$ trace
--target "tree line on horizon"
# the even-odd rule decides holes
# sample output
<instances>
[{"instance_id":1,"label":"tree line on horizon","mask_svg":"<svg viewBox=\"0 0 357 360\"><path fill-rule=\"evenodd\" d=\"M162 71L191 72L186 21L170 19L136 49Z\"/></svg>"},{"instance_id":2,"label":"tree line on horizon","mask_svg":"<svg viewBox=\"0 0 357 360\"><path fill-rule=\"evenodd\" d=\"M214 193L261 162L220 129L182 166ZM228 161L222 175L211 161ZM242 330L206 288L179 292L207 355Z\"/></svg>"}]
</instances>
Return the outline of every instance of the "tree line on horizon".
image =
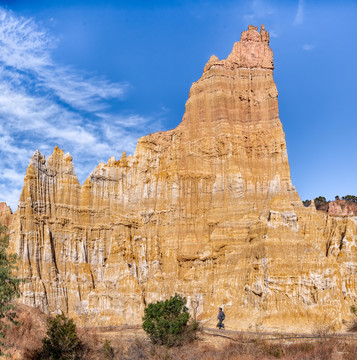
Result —
<instances>
[{"instance_id":1,"label":"tree line on horizon","mask_svg":"<svg viewBox=\"0 0 357 360\"><path fill-rule=\"evenodd\" d=\"M335 197L335 201L340 200L344 200L350 202L356 203L357 205L357 196L351 195L346 195L341 198L337 195ZM326 204L333 200L327 200L326 197L322 196L317 196L319 197L314 198L314 202L318 204ZM307 199L303 201L304 206L308 207L311 203L311 202L312 201Z\"/></svg>"}]
</instances>

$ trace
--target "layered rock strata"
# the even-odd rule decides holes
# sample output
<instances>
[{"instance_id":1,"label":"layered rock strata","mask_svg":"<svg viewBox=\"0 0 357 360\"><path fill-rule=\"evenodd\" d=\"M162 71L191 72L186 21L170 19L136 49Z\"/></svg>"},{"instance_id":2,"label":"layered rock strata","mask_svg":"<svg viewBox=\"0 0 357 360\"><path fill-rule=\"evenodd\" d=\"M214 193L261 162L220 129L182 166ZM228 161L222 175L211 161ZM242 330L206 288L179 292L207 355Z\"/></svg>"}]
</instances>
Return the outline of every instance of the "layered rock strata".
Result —
<instances>
[{"instance_id":1,"label":"layered rock strata","mask_svg":"<svg viewBox=\"0 0 357 360\"><path fill-rule=\"evenodd\" d=\"M191 310L200 319L214 322L218 306L223 305L227 316L227 323L233 328L299 326L313 325L317 321L334 321L337 327L348 317L348 308L356 299L356 255L357 217L336 217L303 206L291 180L284 133L279 117L277 91L273 78L273 55L269 45L269 33L262 27L260 34L254 26L249 26L226 59L210 58L200 79L192 85L182 123L174 130L152 134L139 139L134 155L117 160L112 156L107 164L101 162L81 186L74 170L71 156L56 148L48 160L36 150L28 166L18 209L13 217L11 228L12 250L19 254L19 275L27 279L23 286L22 302L49 312L64 312L84 325L111 325L140 322L145 304L169 297L176 292L186 296Z\"/></svg>"},{"instance_id":2,"label":"layered rock strata","mask_svg":"<svg viewBox=\"0 0 357 360\"><path fill-rule=\"evenodd\" d=\"M5 204L7 203L3 202L0 202L0 224L7 226L9 226L11 222L12 216L12 211L10 207Z\"/></svg>"}]
</instances>

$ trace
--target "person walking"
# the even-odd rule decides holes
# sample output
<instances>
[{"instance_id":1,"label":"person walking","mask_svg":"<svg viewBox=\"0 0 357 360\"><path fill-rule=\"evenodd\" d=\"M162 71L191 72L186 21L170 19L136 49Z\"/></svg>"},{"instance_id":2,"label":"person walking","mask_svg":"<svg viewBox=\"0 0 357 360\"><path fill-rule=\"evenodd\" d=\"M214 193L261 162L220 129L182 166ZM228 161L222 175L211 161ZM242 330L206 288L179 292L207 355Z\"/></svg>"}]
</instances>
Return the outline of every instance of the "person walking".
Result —
<instances>
[{"instance_id":1,"label":"person walking","mask_svg":"<svg viewBox=\"0 0 357 360\"><path fill-rule=\"evenodd\" d=\"M225 327L223 323L224 319L225 319L225 315L221 307L219 307L219 310L217 318L219 320L219 324L218 322L217 326L220 330L221 328L225 329Z\"/></svg>"}]
</instances>

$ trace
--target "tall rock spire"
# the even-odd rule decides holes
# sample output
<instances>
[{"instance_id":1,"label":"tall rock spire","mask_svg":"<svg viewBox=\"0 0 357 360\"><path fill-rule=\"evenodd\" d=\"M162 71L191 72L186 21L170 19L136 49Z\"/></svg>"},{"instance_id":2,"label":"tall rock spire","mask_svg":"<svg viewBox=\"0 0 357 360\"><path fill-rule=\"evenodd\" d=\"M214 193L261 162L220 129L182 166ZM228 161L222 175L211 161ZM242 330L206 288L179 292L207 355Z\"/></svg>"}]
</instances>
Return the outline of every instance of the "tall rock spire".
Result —
<instances>
[{"instance_id":1,"label":"tall rock spire","mask_svg":"<svg viewBox=\"0 0 357 360\"><path fill-rule=\"evenodd\" d=\"M62 311L86 325L110 325L124 323L140 323L145 304L180 293L187 297L189 305L195 302L200 320L215 318L217 304L225 304L232 328L247 328L258 322L266 326L299 326L328 316L339 326L355 298L356 268L357 223L354 219L341 219L317 212L315 208L304 208L291 181L284 133L280 122L276 86L273 79L273 55L269 45L269 34L262 25L261 31L250 25L225 61L211 56L200 79L192 85L182 122L173 130L153 134L140 138L134 156L124 154L118 162L114 157L96 167L81 187L75 175L71 157L57 148L47 161L39 152L35 153L28 168L18 210L11 225L11 246L19 255L19 275L30 280L24 283L21 301L49 312Z\"/></svg>"},{"instance_id":2,"label":"tall rock spire","mask_svg":"<svg viewBox=\"0 0 357 360\"><path fill-rule=\"evenodd\" d=\"M232 52L227 58L227 62L236 64L238 67L245 68L253 68L274 69L273 60L273 53L269 46L269 33L265 29L263 24L259 34L257 27L249 24L248 30L242 32L240 41L234 44Z\"/></svg>"},{"instance_id":3,"label":"tall rock spire","mask_svg":"<svg viewBox=\"0 0 357 360\"><path fill-rule=\"evenodd\" d=\"M239 207L246 201L250 203L254 198L257 205L265 207L266 201L279 195L279 206L292 202L296 206L302 204L291 182L285 137L279 117L278 94L273 77L273 53L269 46L269 35L263 26L260 34L254 26L250 25L247 30L242 32L240 41L234 44L231 54L224 61L212 56L206 65L202 77L192 85L183 120L177 129L182 131L182 137L187 143L180 152L185 167L194 161L197 171L207 171L218 174L218 164L224 162L227 166L222 178L229 176L237 177L240 173L243 192ZM196 153L188 157L186 151L196 146ZM236 197L226 188L224 192L228 198ZM230 180L226 178L225 183L229 187ZM198 156L200 161L195 160Z\"/></svg>"}]
</instances>

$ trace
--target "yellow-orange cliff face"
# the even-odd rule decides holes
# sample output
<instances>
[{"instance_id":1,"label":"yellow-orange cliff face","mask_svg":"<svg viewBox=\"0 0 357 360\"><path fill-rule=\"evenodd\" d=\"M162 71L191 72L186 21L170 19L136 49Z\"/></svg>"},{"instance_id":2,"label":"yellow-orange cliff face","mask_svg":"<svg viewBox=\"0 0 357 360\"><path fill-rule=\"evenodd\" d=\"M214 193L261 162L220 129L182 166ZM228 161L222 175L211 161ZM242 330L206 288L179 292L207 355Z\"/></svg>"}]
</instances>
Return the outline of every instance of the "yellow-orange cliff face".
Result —
<instances>
[{"instance_id":1,"label":"yellow-orange cliff face","mask_svg":"<svg viewBox=\"0 0 357 360\"><path fill-rule=\"evenodd\" d=\"M304 208L291 181L284 133L279 119L277 91L273 78L273 55L269 45L269 35L263 27L260 32L250 25L225 61L212 56L206 65L202 77L192 86L182 122L176 129L140 138L134 155L116 160L112 157L107 164L100 163L81 187L74 171L71 156L56 148L48 160L37 151L31 159L26 175L18 209L13 217L11 228L12 250L19 254L19 275L29 279L23 286L22 302L50 312L62 311L88 325L103 325L140 322L145 304L180 293L187 297L189 307L200 318L214 322L218 306L224 306L229 326L233 328L247 328L258 325L281 328L311 326L318 321L333 321L337 328L348 315L348 308L356 299L357 235L357 218L330 216L316 211L315 207Z\"/></svg>"}]
</instances>

